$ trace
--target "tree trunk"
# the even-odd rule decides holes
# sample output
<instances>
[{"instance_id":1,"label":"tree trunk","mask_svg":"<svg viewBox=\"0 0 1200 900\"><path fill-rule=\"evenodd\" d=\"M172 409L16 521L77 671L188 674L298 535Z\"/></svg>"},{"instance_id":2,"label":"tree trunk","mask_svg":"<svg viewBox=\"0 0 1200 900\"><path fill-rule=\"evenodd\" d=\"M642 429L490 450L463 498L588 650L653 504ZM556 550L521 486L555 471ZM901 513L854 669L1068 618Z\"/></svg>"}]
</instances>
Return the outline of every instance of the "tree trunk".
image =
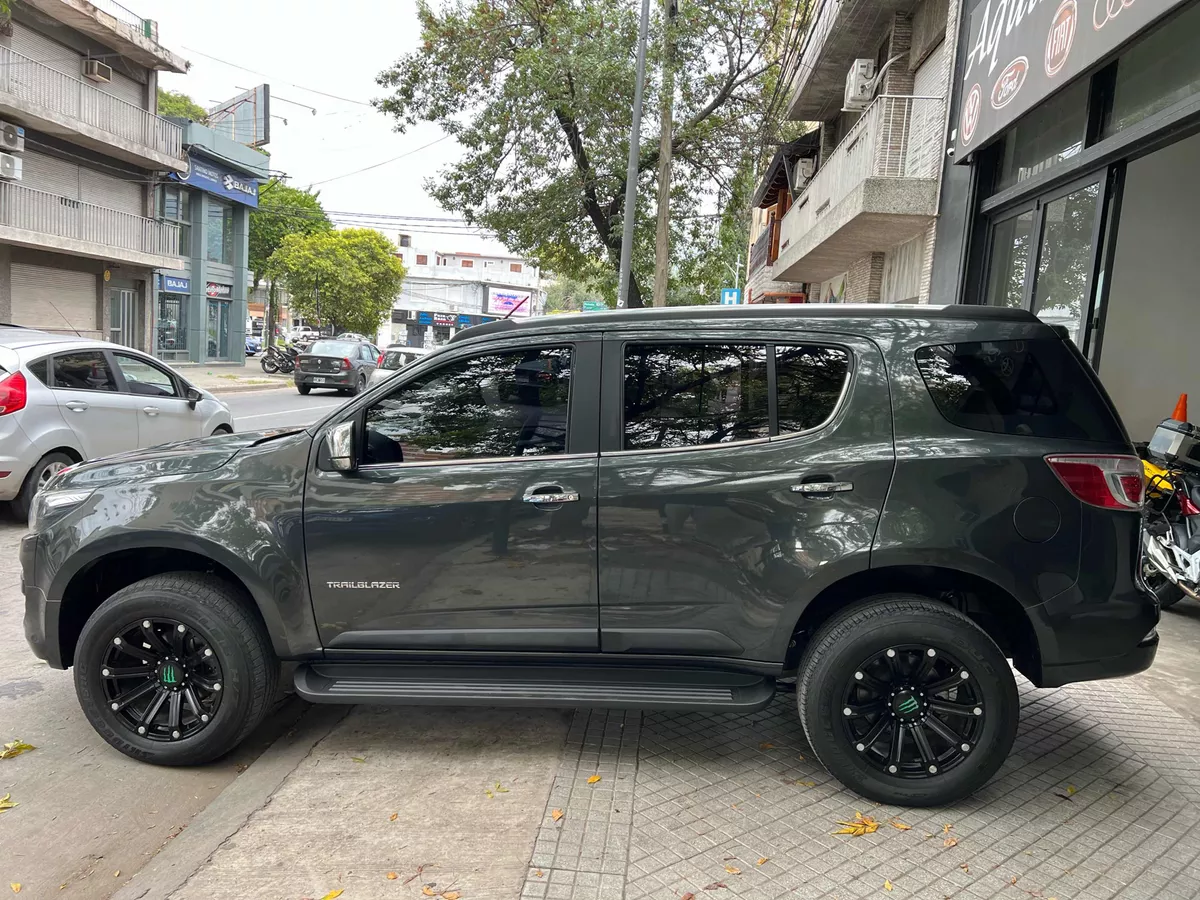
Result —
<instances>
[{"instance_id":1,"label":"tree trunk","mask_svg":"<svg viewBox=\"0 0 1200 900\"><path fill-rule=\"evenodd\" d=\"M664 25L662 75L662 95L660 107L660 143L658 167L658 184L655 262L652 307L666 307L669 278L670 236L669 230L670 215L674 74L674 47L673 32L674 20L677 10L676 0L664 0Z\"/></svg>"}]
</instances>

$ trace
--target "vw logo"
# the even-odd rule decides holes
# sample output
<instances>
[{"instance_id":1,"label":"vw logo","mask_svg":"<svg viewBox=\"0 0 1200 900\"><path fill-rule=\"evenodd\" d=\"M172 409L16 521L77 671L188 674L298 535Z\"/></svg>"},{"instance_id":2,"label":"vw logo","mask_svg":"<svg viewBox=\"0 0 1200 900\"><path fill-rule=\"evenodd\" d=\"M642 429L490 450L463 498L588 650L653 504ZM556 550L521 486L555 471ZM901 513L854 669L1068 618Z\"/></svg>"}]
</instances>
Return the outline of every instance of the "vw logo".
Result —
<instances>
[{"instance_id":1,"label":"vw logo","mask_svg":"<svg viewBox=\"0 0 1200 900\"><path fill-rule=\"evenodd\" d=\"M1122 10L1131 7L1136 0L1095 0L1093 12L1093 27L1097 32L1110 21L1118 16Z\"/></svg>"},{"instance_id":2,"label":"vw logo","mask_svg":"<svg viewBox=\"0 0 1200 900\"><path fill-rule=\"evenodd\" d=\"M964 103L961 122L961 141L964 146L970 143L979 121L982 103L981 90L980 84L976 83L971 88Z\"/></svg>"}]
</instances>

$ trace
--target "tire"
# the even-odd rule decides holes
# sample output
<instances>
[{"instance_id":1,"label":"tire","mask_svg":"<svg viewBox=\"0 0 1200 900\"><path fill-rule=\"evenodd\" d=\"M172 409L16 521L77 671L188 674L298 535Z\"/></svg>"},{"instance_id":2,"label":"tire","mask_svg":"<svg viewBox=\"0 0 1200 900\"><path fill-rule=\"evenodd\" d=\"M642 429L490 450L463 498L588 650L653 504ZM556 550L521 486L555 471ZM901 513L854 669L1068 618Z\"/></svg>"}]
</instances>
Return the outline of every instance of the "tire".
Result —
<instances>
[{"instance_id":1,"label":"tire","mask_svg":"<svg viewBox=\"0 0 1200 900\"><path fill-rule=\"evenodd\" d=\"M360 376L354 387L348 391L350 396L356 396L364 390L366 386L367 380L365 376Z\"/></svg>"},{"instance_id":2,"label":"tire","mask_svg":"<svg viewBox=\"0 0 1200 900\"><path fill-rule=\"evenodd\" d=\"M310 393L311 387L307 385L298 385L297 388L299 395L306 396Z\"/></svg>"},{"instance_id":3,"label":"tire","mask_svg":"<svg viewBox=\"0 0 1200 900\"><path fill-rule=\"evenodd\" d=\"M279 667L263 625L244 604L244 598L227 582L207 574L180 572L150 577L125 588L108 598L89 618L83 629L75 652L74 679L80 705L97 733L116 749L134 759L160 765L198 765L217 759L238 745L262 720L277 690ZM185 645L180 657L188 661L168 688L166 675L152 676L145 706L138 710L141 700L119 713L111 710L111 700L129 691L130 681L103 677L112 664L138 666L133 654L110 656L116 638L131 631L140 636L140 622L150 620L159 633L173 636L180 625L187 630L178 640L199 642L213 651L212 657ZM179 695L182 730L196 729L175 740L169 733L171 706L164 701L150 722L158 737L140 735L126 717L145 713L159 693ZM212 713L203 723L195 714L190 725L186 690ZM171 651L179 648L160 637L160 648ZM201 676L211 679L207 694L202 688ZM164 652L159 660L174 659ZM137 646L136 655L148 652ZM125 647L136 646L126 639Z\"/></svg>"},{"instance_id":4,"label":"tire","mask_svg":"<svg viewBox=\"0 0 1200 900\"><path fill-rule=\"evenodd\" d=\"M61 452L52 452L42 457L30 470L17 496L11 503L12 512L20 521L28 521L33 500L42 485L61 469L74 464L76 460Z\"/></svg>"},{"instance_id":5,"label":"tire","mask_svg":"<svg viewBox=\"0 0 1200 900\"><path fill-rule=\"evenodd\" d=\"M914 595L881 595L847 608L827 621L813 637L800 664L797 691L799 712L808 741L819 761L847 787L869 799L892 805L920 807L937 806L960 800L983 786L1003 764L1014 742L1019 718L1019 702L1014 675L999 647L968 617L947 605ZM897 718L914 723L901 729L906 739L901 745L901 765L894 771L889 769ZM887 689L906 686L906 677L922 662L930 667L929 674L910 691ZM875 696L882 698L879 712L850 717L842 714L854 704L859 712L871 708ZM926 705L933 700L963 712L954 714L936 713ZM964 669L968 676L935 693L919 689L959 678ZM932 772L919 747L918 730L935 760ZM953 743L932 730L940 725L958 739ZM900 674L895 683L887 684L894 662ZM863 745L877 727L883 729L869 746ZM876 693L869 685L885 688ZM916 702L914 709L899 711Z\"/></svg>"},{"instance_id":6,"label":"tire","mask_svg":"<svg viewBox=\"0 0 1200 900\"><path fill-rule=\"evenodd\" d=\"M229 435L233 433L231 427L224 425L219 425L213 430L212 436Z\"/></svg>"},{"instance_id":7,"label":"tire","mask_svg":"<svg viewBox=\"0 0 1200 900\"><path fill-rule=\"evenodd\" d=\"M265 355L260 360L260 365L263 371L268 374L274 374L279 371L279 367L278 363L273 356Z\"/></svg>"}]
</instances>

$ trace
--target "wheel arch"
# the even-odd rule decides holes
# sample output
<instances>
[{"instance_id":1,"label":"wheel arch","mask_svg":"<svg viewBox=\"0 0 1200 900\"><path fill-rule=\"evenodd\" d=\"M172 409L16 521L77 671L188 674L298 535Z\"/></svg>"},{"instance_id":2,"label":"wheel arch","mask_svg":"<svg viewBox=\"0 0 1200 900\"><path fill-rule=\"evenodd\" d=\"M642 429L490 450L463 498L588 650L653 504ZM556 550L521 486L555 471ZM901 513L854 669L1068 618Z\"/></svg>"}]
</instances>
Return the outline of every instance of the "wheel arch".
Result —
<instances>
[{"instance_id":1,"label":"wheel arch","mask_svg":"<svg viewBox=\"0 0 1200 900\"><path fill-rule=\"evenodd\" d=\"M790 672L796 668L806 642L828 618L851 603L878 594L910 593L948 604L966 614L994 640L1006 656L1012 658L1018 670L1037 683L1041 670L1040 646L1034 624L1017 598L1001 586L980 575L949 567L930 565L892 565L855 572L826 587L806 606L794 628L784 669Z\"/></svg>"},{"instance_id":2,"label":"wheel arch","mask_svg":"<svg viewBox=\"0 0 1200 900\"><path fill-rule=\"evenodd\" d=\"M48 596L58 603L57 636L61 665L65 668L72 664L78 639L88 618L107 598L120 589L154 575L180 571L207 572L222 578L236 589L243 604L263 623L277 657L283 658L291 652L285 624L274 604L270 602L271 594L236 557L223 547L199 538L168 534L154 534L134 540L109 540L82 549L55 575Z\"/></svg>"}]
</instances>

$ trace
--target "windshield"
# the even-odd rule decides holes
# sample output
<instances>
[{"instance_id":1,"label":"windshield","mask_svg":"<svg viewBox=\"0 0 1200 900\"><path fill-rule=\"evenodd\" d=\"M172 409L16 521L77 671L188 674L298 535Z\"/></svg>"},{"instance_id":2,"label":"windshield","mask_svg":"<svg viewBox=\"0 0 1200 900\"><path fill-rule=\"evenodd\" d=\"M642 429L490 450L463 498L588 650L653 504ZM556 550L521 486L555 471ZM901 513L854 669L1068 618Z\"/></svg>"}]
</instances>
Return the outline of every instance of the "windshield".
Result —
<instances>
[{"instance_id":1,"label":"windshield","mask_svg":"<svg viewBox=\"0 0 1200 900\"><path fill-rule=\"evenodd\" d=\"M357 343L348 341L318 341L312 345L309 351L310 355L342 357L347 357L357 352Z\"/></svg>"},{"instance_id":2,"label":"windshield","mask_svg":"<svg viewBox=\"0 0 1200 900\"><path fill-rule=\"evenodd\" d=\"M398 369L416 359L417 355L410 352L402 351L389 351L385 351L382 368L389 369Z\"/></svg>"}]
</instances>

